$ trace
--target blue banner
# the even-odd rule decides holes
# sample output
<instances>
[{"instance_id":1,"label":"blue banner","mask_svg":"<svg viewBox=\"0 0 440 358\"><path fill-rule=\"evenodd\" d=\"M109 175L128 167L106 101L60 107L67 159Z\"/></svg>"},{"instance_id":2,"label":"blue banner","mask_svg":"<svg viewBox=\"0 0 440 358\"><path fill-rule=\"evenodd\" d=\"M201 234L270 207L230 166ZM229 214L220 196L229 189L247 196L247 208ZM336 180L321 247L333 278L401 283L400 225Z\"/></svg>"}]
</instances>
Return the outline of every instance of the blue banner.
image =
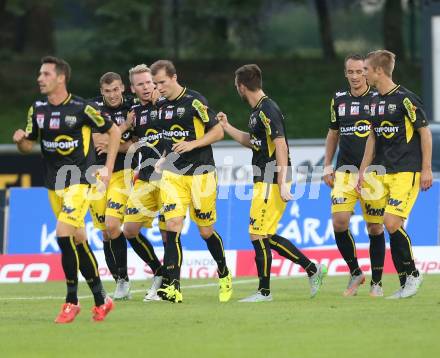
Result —
<instances>
[{"instance_id":1,"label":"blue banner","mask_svg":"<svg viewBox=\"0 0 440 358\"><path fill-rule=\"evenodd\" d=\"M10 188L7 242L6 253L12 254L43 253L59 252L55 233L56 221L49 203L46 189L42 188ZM292 190L297 199L288 204L278 228L278 234L285 237L301 248L323 247L335 245L330 212L330 189L323 184L303 185L299 184ZM252 196L252 186L220 186L217 204L217 218L216 229L223 238L225 249L251 249L248 231L250 200ZM440 183L436 181L429 191L420 193L407 224L406 228L412 240L413 245L427 246L432 245L439 245L439 221ZM187 216L182 234L182 243L185 250L205 250L206 245L198 232L197 227ZM367 244L369 241L359 205L357 206L351 220L350 229L357 244ZM92 249L102 249L101 233L93 227L91 217L87 213L86 222L86 230ZM152 229L145 230L144 234L157 247L163 246L156 220Z\"/></svg>"}]
</instances>

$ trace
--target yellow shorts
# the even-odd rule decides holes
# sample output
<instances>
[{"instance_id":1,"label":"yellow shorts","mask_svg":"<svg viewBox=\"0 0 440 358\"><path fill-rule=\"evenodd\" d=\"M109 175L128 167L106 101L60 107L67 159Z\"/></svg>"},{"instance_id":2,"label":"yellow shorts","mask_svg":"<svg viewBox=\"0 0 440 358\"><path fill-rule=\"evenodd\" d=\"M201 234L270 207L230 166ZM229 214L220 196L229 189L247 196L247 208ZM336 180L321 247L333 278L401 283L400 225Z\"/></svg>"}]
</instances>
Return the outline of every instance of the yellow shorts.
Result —
<instances>
[{"instance_id":1,"label":"yellow shorts","mask_svg":"<svg viewBox=\"0 0 440 358\"><path fill-rule=\"evenodd\" d=\"M157 215L162 206L160 191L160 181L151 181L149 182L137 179L128 199L126 206L126 209L124 217L124 223L130 222L143 223L143 227L151 228L153 220ZM165 220L162 214L159 212L159 228L162 230L166 230Z\"/></svg>"},{"instance_id":2,"label":"yellow shorts","mask_svg":"<svg viewBox=\"0 0 440 358\"><path fill-rule=\"evenodd\" d=\"M161 187L161 197L163 204L163 214L166 221L176 217L185 217L188 207L190 208L190 218L199 226L208 226L213 225L216 221L217 176L215 172L211 172L197 175L182 175L173 173L169 171L164 171L162 176Z\"/></svg>"},{"instance_id":3,"label":"yellow shorts","mask_svg":"<svg viewBox=\"0 0 440 358\"><path fill-rule=\"evenodd\" d=\"M261 182L254 183L253 194L250 211L250 218L249 233L264 236L276 234L277 227L280 220L281 219L287 204L281 197L278 184L274 184Z\"/></svg>"},{"instance_id":4,"label":"yellow shorts","mask_svg":"<svg viewBox=\"0 0 440 358\"><path fill-rule=\"evenodd\" d=\"M58 221L74 226L75 228L84 227L84 220L89 204L88 198L90 187L88 184L76 184L61 190L49 190L48 195L51 207Z\"/></svg>"},{"instance_id":5,"label":"yellow shorts","mask_svg":"<svg viewBox=\"0 0 440 358\"><path fill-rule=\"evenodd\" d=\"M386 195L386 203L385 212L401 217L406 219L409 215L420 191L420 172L401 172L397 173L384 175L384 187Z\"/></svg>"},{"instance_id":6,"label":"yellow shorts","mask_svg":"<svg viewBox=\"0 0 440 358\"><path fill-rule=\"evenodd\" d=\"M331 208L331 213L344 212L353 212L356 203L359 199L365 221L369 223L374 223L383 224L383 216L386 204L385 191L383 185L383 176L377 174L372 172L366 174L364 183L362 187L362 196L355 190L358 180L358 174L341 172L335 171L335 177L334 186L331 192L331 199L332 203Z\"/></svg>"},{"instance_id":7,"label":"yellow shorts","mask_svg":"<svg viewBox=\"0 0 440 358\"><path fill-rule=\"evenodd\" d=\"M112 174L109 185L105 193L100 193L97 185L92 185L90 205L90 211L95 229L105 230L105 217L109 216L117 218L122 221L125 212L126 204L131 188L131 183L133 172L131 169L124 169L116 172Z\"/></svg>"}]
</instances>

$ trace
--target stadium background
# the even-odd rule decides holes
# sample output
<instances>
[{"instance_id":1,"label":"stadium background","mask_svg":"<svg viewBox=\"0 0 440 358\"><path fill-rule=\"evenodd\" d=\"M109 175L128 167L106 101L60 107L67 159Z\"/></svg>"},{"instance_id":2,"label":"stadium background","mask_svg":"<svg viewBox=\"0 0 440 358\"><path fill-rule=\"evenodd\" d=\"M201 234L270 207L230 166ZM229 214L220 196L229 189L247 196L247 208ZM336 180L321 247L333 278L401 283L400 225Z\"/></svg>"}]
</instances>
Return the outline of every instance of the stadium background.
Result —
<instances>
[{"instance_id":1,"label":"stadium background","mask_svg":"<svg viewBox=\"0 0 440 358\"><path fill-rule=\"evenodd\" d=\"M363 0L355 1L205 1L197 0L129 1L121 7L119 1L61 1L45 0L37 2L3 1L0 5L1 40L3 45L0 51L0 85L2 101L0 143L0 157L2 162L0 177L2 221L0 282L30 281L63 278L59 262L44 254L59 252L54 235L55 223L43 189L33 188L41 185L40 158L38 152L29 157L21 157L9 143L14 130L23 125L27 108L38 94L35 80L40 56L51 53L67 59L73 68L70 90L86 98L98 94L98 77L106 71L116 71L126 75L129 68L136 63L150 63L158 58L170 58L177 64L180 82L203 93L209 100L212 108L226 112L237 126L243 129L247 126L248 108L236 95L233 83L233 70L242 63L255 62L262 66L265 91L279 103L287 118L287 128L294 165L305 167L299 171L294 192L306 194L289 205L280 225L281 233L300 247L313 249L311 257L331 263L331 273L344 273L345 269L336 251L329 213L329 189L319 183L319 170L315 169L314 175L306 171L322 161L324 140L327 130L329 99L334 91L345 87L342 58L349 52L364 53L376 48L385 47L395 52L399 58L394 79L418 93L428 88L421 75L430 70L426 57L426 29L421 25L436 8L436 2ZM254 274L251 246L246 232L249 206L249 172L250 152L231 143L223 142L215 146L216 163L219 167L220 184L217 228L223 235L230 259L235 264L234 273L240 275ZM425 271L440 272L439 235L439 188L437 183L430 192L421 194L407 228L412 235L428 207L433 217L413 238L415 246L432 247L429 251L421 249L418 258ZM185 260L184 277L202 277L215 275L215 264L209 257L194 225L186 221L183 239L184 248L196 258ZM363 258L367 258L368 237L365 232L365 225L358 210L350 225ZM102 257L102 242L88 215L87 226L90 243L97 251L103 276L110 279ZM144 267L133 254L132 277L141 278L149 276ZM156 226L146 233L160 251L161 246ZM43 262L42 256L51 263L29 270L29 264ZM298 273L290 267L279 270L282 275ZM24 226L21 219L24 212L30 213ZM246 200L239 200L237 193L247 193ZM431 112L432 104L427 102L427 111ZM387 273L393 269L388 264Z\"/></svg>"}]
</instances>

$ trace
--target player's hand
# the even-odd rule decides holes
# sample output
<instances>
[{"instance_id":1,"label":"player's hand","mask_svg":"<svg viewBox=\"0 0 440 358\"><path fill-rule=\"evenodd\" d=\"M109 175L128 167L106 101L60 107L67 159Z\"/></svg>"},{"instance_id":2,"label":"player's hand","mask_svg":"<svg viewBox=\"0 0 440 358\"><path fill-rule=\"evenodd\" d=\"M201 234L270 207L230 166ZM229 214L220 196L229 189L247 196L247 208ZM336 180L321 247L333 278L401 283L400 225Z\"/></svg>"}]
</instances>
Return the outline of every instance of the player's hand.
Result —
<instances>
[{"instance_id":1,"label":"player's hand","mask_svg":"<svg viewBox=\"0 0 440 358\"><path fill-rule=\"evenodd\" d=\"M103 167L98 169L96 173L96 177L98 181L101 181L105 188L108 188L111 176L111 171L105 166Z\"/></svg>"},{"instance_id":2,"label":"player's hand","mask_svg":"<svg viewBox=\"0 0 440 358\"><path fill-rule=\"evenodd\" d=\"M228 123L227 115L225 113L221 112L219 112L216 117L217 120L224 129L228 126L229 122Z\"/></svg>"},{"instance_id":3,"label":"player's hand","mask_svg":"<svg viewBox=\"0 0 440 358\"><path fill-rule=\"evenodd\" d=\"M290 185L286 183L279 183L280 195L283 201L287 202L293 199L293 195L290 192Z\"/></svg>"},{"instance_id":4,"label":"player's hand","mask_svg":"<svg viewBox=\"0 0 440 358\"><path fill-rule=\"evenodd\" d=\"M157 173L161 174L162 172L162 168L164 163L166 159L165 157L161 157L159 160L157 160L154 166L154 171Z\"/></svg>"},{"instance_id":5,"label":"player's hand","mask_svg":"<svg viewBox=\"0 0 440 358\"><path fill-rule=\"evenodd\" d=\"M126 119L124 123L126 128L125 129L123 132L132 128L134 123L135 115L134 111L132 110L127 113L127 115Z\"/></svg>"},{"instance_id":6,"label":"player's hand","mask_svg":"<svg viewBox=\"0 0 440 358\"><path fill-rule=\"evenodd\" d=\"M177 143L173 144L172 149L175 152L179 154L180 154L191 151L197 147L197 143L194 139L193 141L184 141Z\"/></svg>"},{"instance_id":7,"label":"player's hand","mask_svg":"<svg viewBox=\"0 0 440 358\"><path fill-rule=\"evenodd\" d=\"M324 168L324 172L323 179L326 185L327 185L331 188L333 188L334 184L335 175L334 170L332 166L327 166Z\"/></svg>"},{"instance_id":8,"label":"player's hand","mask_svg":"<svg viewBox=\"0 0 440 358\"><path fill-rule=\"evenodd\" d=\"M15 143L19 143L21 142L25 139L27 139L27 135L25 131L21 129L17 129L19 130L16 130L13 136L13 142Z\"/></svg>"},{"instance_id":9,"label":"player's hand","mask_svg":"<svg viewBox=\"0 0 440 358\"><path fill-rule=\"evenodd\" d=\"M156 89L154 89L150 94L150 100L153 105L155 105L157 101L161 96L159 91Z\"/></svg>"},{"instance_id":10,"label":"player's hand","mask_svg":"<svg viewBox=\"0 0 440 358\"><path fill-rule=\"evenodd\" d=\"M421 189L422 191L426 191L432 186L433 178L432 170L430 169L422 169L421 173L420 182Z\"/></svg>"},{"instance_id":11,"label":"player's hand","mask_svg":"<svg viewBox=\"0 0 440 358\"><path fill-rule=\"evenodd\" d=\"M364 173L362 170L359 174L358 181L355 189L358 194L362 194L362 188L364 181Z\"/></svg>"},{"instance_id":12,"label":"player's hand","mask_svg":"<svg viewBox=\"0 0 440 358\"><path fill-rule=\"evenodd\" d=\"M100 143L95 143L95 149L98 155L101 155L107 153L108 145L108 143L102 142L98 142Z\"/></svg>"}]
</instances>

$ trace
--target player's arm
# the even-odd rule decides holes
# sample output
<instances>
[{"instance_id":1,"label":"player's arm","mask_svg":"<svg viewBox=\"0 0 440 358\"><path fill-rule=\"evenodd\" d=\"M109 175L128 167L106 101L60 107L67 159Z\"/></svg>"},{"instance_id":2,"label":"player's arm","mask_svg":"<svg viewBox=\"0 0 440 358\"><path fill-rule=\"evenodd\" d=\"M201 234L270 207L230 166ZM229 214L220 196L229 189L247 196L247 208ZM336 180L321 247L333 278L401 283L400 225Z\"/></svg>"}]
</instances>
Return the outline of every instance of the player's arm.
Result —
<instances>
[{"instance_id":1,"label":"player's arm","mask_svg":"<svg viewBox=\"0 0 440 358\"><path fill-rule=\"evenodd\" d=\"M19 151L24 154L27 154L31 152L35 143L35 141L33 140L27 139L27 134L24 130L20 129L16 130L13 136L13 142L16 144Z\"/></svg>"},{"instance_id":2,"label":"player's arm","mask_svg":"<svg viewBox=\"0 0 440 358\"><path fill-rule=\"evenodd\" d=\"M116 124L112 124L112 126L108 129L107 133L109 136L109 140L105 167L106 167L109 173L112 173L114 168L114 164L120 145L121 136L121 132Z\"/></svg>"},{"instance_id":3,"label":"player's arm","mask_svg":"<svg viewBox=\"0 0 440 358\"><path fill-rule=\"evenodd\" d=\"M231 125L228 121L227 116L224 112L219 112L216 117L218 121L226 133L230 136L236 141L242 145L248 148L251 148L250 135L249 133L240 130Z\"/></svg>"},{"instance_id":4,"label":"player's arm","mask_svg":"<svg viewBox=\"0 0 440 358\"><path fill-rule=\"evenodd\" d=\"M323 177L324 181L328 186L333 187L334 181L334 169L332 163L337 147L339 140L339 131L334 129L330 128L327 135L325 145L324 173Z\"/></svg>"},{"instance_id":5,"label":"player's arm","mask_svg":"<svg viewBox=\"0 0 440 358\"><path fill-rule=\"evenodd\" d=\"M375 144L376 140L373 128L372 128L366 142L363 158L359 169L359 178L358 182L357 189L360 193L361 188L364 178L364 174L367 167L370 166L375 156Z\"/></svg>"},{"instance_id":6,"label":"player's arm","mask_svg":"<svg viewBox=\"0 0 440 358\"><path fill-rule=\"evenodd\" d=\"M421 188L424 191L428 190L432 185L433 178L432 169L432 135L429 127L419 127L418 131L420 135L421 141L422 163L421 178L420 182Z\"/></svg>"},{"instance_id":7,"label":"player's arm","mask_svg":"<svg viewBox=\"0 0 440 358\"><path fill-rule=\"evenodd\" d=\"M289 170L288 161L288 148L286 142L285 137L278 137L273 140L275 147L275 152L277 168L278 173L277 178L277 182L280 190L280 194L283 201L288 201L294 199L290 191L290 187L286 181L287 175L287 171Z\"/></svg>"}]
</instances>

